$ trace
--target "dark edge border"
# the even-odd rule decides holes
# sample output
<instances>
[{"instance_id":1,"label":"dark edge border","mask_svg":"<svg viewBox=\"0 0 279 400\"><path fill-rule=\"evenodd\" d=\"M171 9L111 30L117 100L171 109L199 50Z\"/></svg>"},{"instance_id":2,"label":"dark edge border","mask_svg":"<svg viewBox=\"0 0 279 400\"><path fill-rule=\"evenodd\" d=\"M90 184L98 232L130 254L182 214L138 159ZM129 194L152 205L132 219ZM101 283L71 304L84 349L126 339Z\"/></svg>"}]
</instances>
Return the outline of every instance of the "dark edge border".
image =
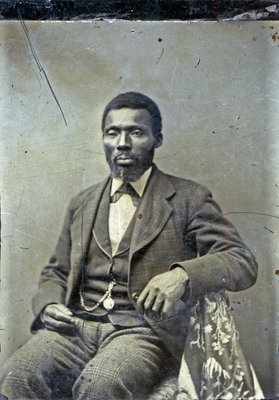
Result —
<instances>
[{"instance_id":1,"label":"dark edge border","mask_svg":"<svg viewBox=\"0 0 279 400\"><path fill-rule=\"evenodd\" d=\"M19 15L26 20L75 20L98 19L151 20L194 20L198 19L211 20L222 20L226 19L247 20L279 20L279 9L278 0L271 1L259 0L247 0L243 1L239 0L125 0L22 0L0 0L0 19L19 19Z\"/></svg>"}]
</instances>

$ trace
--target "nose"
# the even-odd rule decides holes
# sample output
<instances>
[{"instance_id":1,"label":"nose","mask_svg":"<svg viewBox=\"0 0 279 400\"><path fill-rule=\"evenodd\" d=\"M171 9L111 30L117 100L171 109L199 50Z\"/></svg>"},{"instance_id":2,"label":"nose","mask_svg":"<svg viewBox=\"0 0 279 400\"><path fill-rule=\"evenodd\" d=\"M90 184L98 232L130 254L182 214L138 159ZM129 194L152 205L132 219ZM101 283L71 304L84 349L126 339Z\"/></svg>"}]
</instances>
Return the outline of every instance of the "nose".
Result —
<instances>
[{"instance_id":1,"label":"nose","mask_svg":"<svg viewBox=\"0 0 279 400\"><path fill-rule=\"evenodd\" d=\"M121 132L119 136L119 140L117 145L117 149L120 150L127 150L131 148L131 143L130 139L129 134L128 135L125 131Z\"/></svg>"}]
</instances>

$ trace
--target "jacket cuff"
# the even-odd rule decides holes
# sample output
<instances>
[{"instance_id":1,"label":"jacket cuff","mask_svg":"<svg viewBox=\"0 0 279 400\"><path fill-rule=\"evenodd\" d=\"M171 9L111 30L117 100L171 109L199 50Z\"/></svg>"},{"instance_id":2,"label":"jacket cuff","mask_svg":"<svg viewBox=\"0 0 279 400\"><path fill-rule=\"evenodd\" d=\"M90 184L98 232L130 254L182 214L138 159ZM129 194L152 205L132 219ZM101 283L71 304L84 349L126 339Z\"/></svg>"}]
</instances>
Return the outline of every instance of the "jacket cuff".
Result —
<instances>
[{"instance_id":1,"label":"jacket cuff","mask_svg":"<svg viewBox=\"0 0 279 400\"><path fill-rule=\"evenodd\" d=\"M201 296L210 291L217 291L222 289L226 289L229 282L228 270L224 264L223 260L220 260L216 254L207 254L207 255L190 260L175 263L171 265L170 270L177 266L181 267L185 270L189 277L189 284L188 289L186 293L188 292L188 298L197 298Z\"/></svg>"}]
</instances>

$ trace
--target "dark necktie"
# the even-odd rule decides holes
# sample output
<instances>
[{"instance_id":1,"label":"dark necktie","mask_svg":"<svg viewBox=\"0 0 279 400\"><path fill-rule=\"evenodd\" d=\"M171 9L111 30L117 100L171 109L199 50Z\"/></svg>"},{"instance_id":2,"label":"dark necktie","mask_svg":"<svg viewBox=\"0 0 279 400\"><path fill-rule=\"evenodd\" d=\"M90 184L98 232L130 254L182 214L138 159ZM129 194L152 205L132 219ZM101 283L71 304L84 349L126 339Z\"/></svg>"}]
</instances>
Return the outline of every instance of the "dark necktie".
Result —
<instances>
[{"instance_id":1,"label":"dark necktie","mask_svg":"<svg viewBox=\"0 0 279 400\"><path fill-rule=\"evenodd\" d=\"M139 203L140 199L140 197L130 183L123 183L110 198L110 202L112 203L116 203L122 196L123 194L127 194L131 197L134 207L137 207Z\"/></svg>"}]
</instances>

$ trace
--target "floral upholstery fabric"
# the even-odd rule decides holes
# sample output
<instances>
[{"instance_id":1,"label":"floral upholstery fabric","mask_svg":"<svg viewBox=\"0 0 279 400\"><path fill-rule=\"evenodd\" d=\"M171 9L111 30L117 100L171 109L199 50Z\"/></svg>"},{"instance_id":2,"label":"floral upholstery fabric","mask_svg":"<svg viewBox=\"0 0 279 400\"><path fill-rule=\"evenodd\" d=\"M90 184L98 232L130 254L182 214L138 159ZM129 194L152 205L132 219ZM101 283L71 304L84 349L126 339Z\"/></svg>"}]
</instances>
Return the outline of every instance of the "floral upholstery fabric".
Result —
<instances>
[{"instance_id":1,"label":"floral upholstery fabric","mask_svg":"<svg viewBox=\"0 0 279 400\"><path fill-rule=\"evenodd\" d=\"M199 300L192 306L190 324L178 378L174 377L165 379L159 387L149 396L148 400L204 400L223 399L264 398L252 367L243 354L239 341L239 337L228 302L225 292L210 292Z\"/></svg>"}]
</instances>

